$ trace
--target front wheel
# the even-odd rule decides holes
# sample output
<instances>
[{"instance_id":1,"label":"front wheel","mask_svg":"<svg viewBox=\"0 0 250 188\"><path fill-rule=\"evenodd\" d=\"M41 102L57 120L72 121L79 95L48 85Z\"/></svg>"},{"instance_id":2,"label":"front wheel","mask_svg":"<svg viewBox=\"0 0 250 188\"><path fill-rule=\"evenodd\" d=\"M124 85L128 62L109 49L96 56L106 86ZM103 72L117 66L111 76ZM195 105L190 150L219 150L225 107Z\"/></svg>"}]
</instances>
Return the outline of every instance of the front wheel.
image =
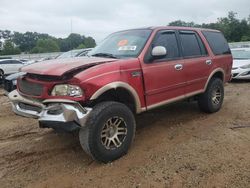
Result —
<instances>
[{"instance_id":1,"label":"front wheel","mask_svg":"<svg viewBox=\"0 0 250 188\"><path fill-rule=\"evenodd\" d=\"M3 70L0 69L0 80L3 80L4 76L4 74Z\"/></svg>"},{"instance_id":2,"label":"front wheel","mask_svg":"<svg viewBox=\"0 0 250 188\"><path fill-rule=\"evenodd\" d=\"M198 103L201 110L207 113L213 113L219 111L222 105L224 97L224 87L223 82L221 79L217 78L212 78L209 83L205 92L206 93L201 94L198 99Z\"/></svg>"},{"instance_id":3,"label":"front wheel","mask_svg":"<svg viewBox=\"0 0 250 188\"><path fill-rule=\"evenodd\" d=\"M134 116L128 107L123 104L115 102L103 102L95 106L89 116L86 122L86 126L81 129L79 133L79 137L80 143L85 152L92 156L95 160L100 161L106 163L117 159L126 154L133 140L135 133L135 128L136 126Z\"/></svg>"}]
</instances>

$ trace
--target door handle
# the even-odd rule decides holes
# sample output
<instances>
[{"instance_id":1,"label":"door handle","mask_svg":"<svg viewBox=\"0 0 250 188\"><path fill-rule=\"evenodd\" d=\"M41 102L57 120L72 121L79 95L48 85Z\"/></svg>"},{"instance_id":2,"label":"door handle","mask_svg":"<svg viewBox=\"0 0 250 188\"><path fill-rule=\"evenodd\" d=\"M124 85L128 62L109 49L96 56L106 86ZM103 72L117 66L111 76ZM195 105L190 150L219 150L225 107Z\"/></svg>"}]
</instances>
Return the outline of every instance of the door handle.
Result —
<instances>
[{"instance_id":1,"label":"door handle","mask_svg":"<svg viewBox=\"0 0 250 188\"><path fill-rule=\"evenodd\" d=\"M208 65L211 65L212 64L212 60L207 60L204 62Z\"/></svg>"},{"instance_id":2,"label":"door handle","mask_svg":"<svg viewBox=\"0 0 250 188\"><path fill-rule=\"evenodd\" d=\"M176 71L177 69L178 71L183 69L183 65L181 64L176 64L175 67Z\"/></svg>"}]
</instances>

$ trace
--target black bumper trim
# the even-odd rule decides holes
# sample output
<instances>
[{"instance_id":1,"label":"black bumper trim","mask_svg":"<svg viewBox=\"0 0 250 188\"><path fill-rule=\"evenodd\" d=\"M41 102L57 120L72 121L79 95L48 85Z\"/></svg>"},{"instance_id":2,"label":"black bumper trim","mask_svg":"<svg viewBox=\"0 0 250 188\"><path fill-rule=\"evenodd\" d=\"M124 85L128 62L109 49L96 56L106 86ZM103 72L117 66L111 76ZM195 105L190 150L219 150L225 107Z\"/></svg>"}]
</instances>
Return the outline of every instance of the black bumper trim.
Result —
<instances>
[{"instance_id":1,"label":"black bumper trim","mask_svg":"<svg viewBox=\"0 0 250 188\"><path fill-rule=\"evenodd\" d=\"M51 128L58 132L73 132L80 129L80 127L77 123L73 122L67 122L63 123L65 122L52 121L54 122L50 121L39 121L39 127L42 128Z\"/></svg>"}]
</instances>

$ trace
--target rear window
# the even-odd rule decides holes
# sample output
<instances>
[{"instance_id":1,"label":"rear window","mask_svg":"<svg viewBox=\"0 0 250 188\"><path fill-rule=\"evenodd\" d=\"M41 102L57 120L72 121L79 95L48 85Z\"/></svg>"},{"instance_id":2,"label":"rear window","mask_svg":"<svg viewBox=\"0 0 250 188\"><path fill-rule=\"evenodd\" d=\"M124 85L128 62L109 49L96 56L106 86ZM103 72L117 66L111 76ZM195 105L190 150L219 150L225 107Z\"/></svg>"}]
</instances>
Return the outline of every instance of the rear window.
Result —
<instances>
[{"instance_id":1,"label":"rear window","mask_svg":"<svg viewBox=\"0 0 250 188\"><path fill-rule=\"evenodd\" d=\"M231 54L231 52L228 44L225 38L221 32L209 31L202 31L202 32L209 44L212 50L215 55L230 54Z\"/></svg>"}]
</instances>

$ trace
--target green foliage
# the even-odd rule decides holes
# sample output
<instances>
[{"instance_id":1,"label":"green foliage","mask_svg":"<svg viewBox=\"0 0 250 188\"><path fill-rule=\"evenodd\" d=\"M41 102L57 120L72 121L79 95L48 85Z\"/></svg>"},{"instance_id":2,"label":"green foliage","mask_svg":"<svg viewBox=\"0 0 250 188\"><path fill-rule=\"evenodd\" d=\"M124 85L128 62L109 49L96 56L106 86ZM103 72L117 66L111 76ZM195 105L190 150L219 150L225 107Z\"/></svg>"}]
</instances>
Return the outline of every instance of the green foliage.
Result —
<instances>
[{"instance_id":1,"label":"green foliage","mask_svg":"<svg viewBox=\"0 0 250 188\"><path fill-rule=\"evenodd\" d=\"M197 24L193 22L187 22L180 20L179 20L169 23L169 26L173 26L192 27L199 27L219 30L224 34L226 39L230 42L249 41L250 41L250 14L247 20L245 19L240 20L236 18L237 14L237 13L230 11L232 12L229 12L227 17L219 18L218 18L217 22L213 23L205 24L206 23L201 24Z\"/></svg>"},{"instance_id":2,"label":"green foliage","mask_svg":"<svg viewBox=\"0 0 250 188\"><path fill-rule=\"evenodd\" d=\"M230 42L249 41L250 41L250 14L248 18L249 19L243 19L241 20L237 19L237 13L230 11L232 12L229 12L227 17L218 18L217 22L213 23L209 23L197 24L193 22L187 22L179 20L169 23L170 26L174 26L193 27L198 27L214 29L219 30L224 34L226 39Z\"/></svg>"},{"instance_id":3,"label":"green foliage","mask_svg":"<svg viewBox=\"0 0 250 188\"><path fill-rule=\"evenodd\" d=\"M27 32L23 33L17 32L12 32L8 30L0 30L0 39L9 40L15 44L18 48L20 50L23 52L28 53L33 53L48 52L61 51L63 52L71 50L79 47L83 48L82 44L86 47L84 48L94 47L96 44L95 40L91 37L86 37L83 35L72 33L67 37L65 38L58 38L58 39L47 34L45 34L34 32ZM51 45L46 44L49 41L37 42L40 40L49 40ZM1 51L2 41L0 41L0 49ZM47 49L44 48L47 45ZM59 46L59 51L58 49Z\"/></svg>"},{"instance_id":4,"label":"green foliage","mask_svg":"<svg viewBox=\"0 0 250 188\"><path fill-rule=\"evenodd\" d=\"M75 49L83 49L87 47L83 44L81 44Z\"/></svg>"},{"instance_id":5,"label":"green foliage","mask_svg":"<svg viewBox=\"0 0 250 188\"><path fill-rule=\"evenodd\" d=\"M228 17L220 18L218 20L214 28L212 29L217 29L223 32L226 38L229 42L237 42L241 41L242 36L246 35L247 36L248 36L247 32L249 31L250 27L245 19L239 20L236 17L237 13L231 12L229 12ZM211 28L209 24L205 25L203 25L207 28Z\"/></svg>"},{"instance_id":6,"label":"green foliage","mask_svg":"<svg viewBox=\"0 0 250 188\"><path fill-rule=\"evenodd\" d=\"M250 34L249 36L245 36L245 35L241 37L241 41L250 41Z\"/></svg>"},{"instance_id":7,"label":"green foliage","mask_svg":"<svg viewBox=\"0 0 250 188\"><path fill-rule=\"evenodd\" d=\"M36 46L38 40L41 39L53 39L53 37L52 37L47 34L40 34L36 32L28 32L24 33L14 32L12 41L24 52L28 52Z\"/></svg>"},{"instance_id":8,"label":"green foliage","mask_svg":"<svg viewBox=\"0 0 250 188\"><path fill-rule=\"evenodd\" d=\"M92 48L96 46L96 44L95 40L91 37L86 37L88 38L85 38L83 42L87 49L88 48Z\"/></svg>"},{"instance_id":9,"label":"green foliage","mask_svg":"<svg viewBox=\"0 0 250 188\"><path fill-rule=\"evenodd\" d=\"M185 22L181 20L176 20L178 21L174 21L170 23L169 22L169 26L174 26L189 27L198 27L201 25L196 24L193 22Z\"/></svg>"},{"instance_id":10,"label":"green foliage","mask_svg":"<svg viewBox=\"0 0 250 188\"><path fill-rule=\"evenodd\" d=\"M52 52L56 52L60 51L58 44L52 39L39 39L36 44L36 45L31 51L31 53L41 53Z\"/></svg>"},{"instance_id":11,"label":"green foliage","mask_svg":"<svg viewBox=\"0 0 250 188\"><path fill-rule=\"evenodd\" d=\"M0 39L10 40L12 37L11 31L7 30L0 30Z\"/></svg>"},{"instance_id":12,"label":"green foliage","mask_svg":"<svg viewBox=\"0 0 250 188\"><path fill-rule=\"evenodd\" d=\"M3 55L9 55L20 54L21 52L19 48L15 47L13 43L9 40L6 40L4 43L3 48L0 54Z\"/></svg>"},{"instance_id":13,"label":"green foliage","mask_svg":"<svg viewBox=\"0 0 250 188\"><path fill-rule=\"evenodd\" d=\"M95 40L91 37L86 37L83 35L72 33L66 38L64 39L58 39L58 43L61 51L65 52L79 47L79 45L83 44L86 47L84 48L89 48L97 46Z\"/></svg>"}]
</instances>

